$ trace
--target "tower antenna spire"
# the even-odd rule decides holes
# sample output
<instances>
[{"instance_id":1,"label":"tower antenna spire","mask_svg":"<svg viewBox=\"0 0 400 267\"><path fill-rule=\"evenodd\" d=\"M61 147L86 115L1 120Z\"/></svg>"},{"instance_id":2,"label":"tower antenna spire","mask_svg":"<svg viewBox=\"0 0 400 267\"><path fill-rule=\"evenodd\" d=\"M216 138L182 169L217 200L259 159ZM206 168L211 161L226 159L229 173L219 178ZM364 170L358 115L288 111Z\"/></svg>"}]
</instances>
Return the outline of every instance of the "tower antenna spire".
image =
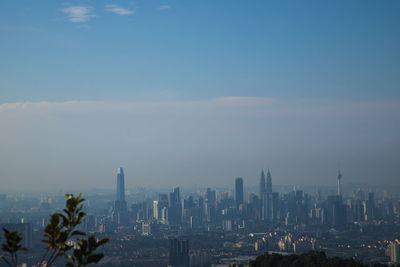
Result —
<instances>
[{"instance_id":1,"label":"tower antenna spire","mask_svg":"<svg viewBox=\"0 0 400 267\"><path fill-rule=\"evenodd\" d=\"M341 183L342 175L339 167L337 174L337 181L338 179L337 184L338 182L337 187L337 195L340 196L342 195L341 188Z\"/></svg>"}]
</instances>

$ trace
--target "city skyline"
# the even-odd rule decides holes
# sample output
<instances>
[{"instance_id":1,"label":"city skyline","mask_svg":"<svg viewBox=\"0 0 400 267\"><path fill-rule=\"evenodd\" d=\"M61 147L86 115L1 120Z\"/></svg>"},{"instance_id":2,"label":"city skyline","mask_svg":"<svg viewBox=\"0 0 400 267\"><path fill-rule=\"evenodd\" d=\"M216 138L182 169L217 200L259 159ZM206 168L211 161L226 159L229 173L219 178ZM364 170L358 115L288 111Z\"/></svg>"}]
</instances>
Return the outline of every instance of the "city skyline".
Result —
<instances>
[{"instance_id":1,"label":"city skyline","mask_svg":"<svg viewBox=\"0 0 400 267\"><path fill-rule=\"evenodd\" d=\"M130 265L144 263L148 266L163 266L184 264L189 267L196 263L206 267L213 263L235 262L240 255L240 262L247 262L251 259L266 252L281 253L293 255L309 251L322 252L331 257L339 255L343 258L352 258L367 264L375 262L389 264L399 262L398 251L399 247L398 230L400 199L399 191L391 193L381 189L346 188L345 193L341 193L340 187L329 190L315 190L309 191L296 187L281 191L275 184L274 173L267 169L267 182L263 184L264 170L261 174L258 190L244 191L245 180L240 176L230 181L235 190L220 190L209 187L203 190L182 193L180 186L168 189L169 194L155 190L139 192L133 196L129 194L126 203L123 199L124 191L123 187L124 175L124 167L118 167L114 181L117 189L115 194L96 191L84 195L88 202L85 206L86 217L82 224L82 231L97 231L97 236L109 238L111 244L106 248L113 266L119 266L128 261ZM25 246L31 249L39 245L41 238L38 232L45 227L47 213L59 210L65 196L55 193L48 195L29 194L25 195L0 194L1 204L0 211L7 221L0 225L13 230L24 231ZM23 262L36 263L40 255L32 250L32 255L21 257ZM337 179L341 179L341 172L337 172ZM103 266L110 266L110 262L105 262ZM147 255L152 250L150 259ZM365 245L367 239L369 246Z\"/></svg>"},{"instance_id":2,"label":"city skyline","mask_svg":"<svg viewBox=\"0 0 400 267\"><path fill-rule=\"evenodd\" d=\"M82 265L95 263L99 266L193 267L278 265L318 263L323 265L392 266L400 261L400 0L338 0L332 1L310 0L297 1L289 0L209 0L193 1L171 0L40 0L0 0L0 212L0 238L3 243L0 262L12 266Z\"/></svg>"}]
</instances>

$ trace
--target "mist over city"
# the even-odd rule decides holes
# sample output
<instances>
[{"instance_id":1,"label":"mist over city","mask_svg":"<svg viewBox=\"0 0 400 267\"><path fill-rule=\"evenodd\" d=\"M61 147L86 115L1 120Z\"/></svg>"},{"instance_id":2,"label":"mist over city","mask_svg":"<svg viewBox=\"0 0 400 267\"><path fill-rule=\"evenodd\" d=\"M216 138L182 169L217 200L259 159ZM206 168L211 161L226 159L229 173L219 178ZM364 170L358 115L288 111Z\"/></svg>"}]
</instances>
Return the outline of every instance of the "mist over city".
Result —
<instances>
[{"instance_id":1,"label":"mist over city","mask_svg":"<svg viewBox=\"0 0 400 267\"><path fill-rule=\"evenodd\" d=\"M308 267L313 261L332 266L395 266L400 263L400 19L400 1L233 1L123 0L21 1L4 0L0 2L0 232L0 266L80 266L94 264L101 266L289 266L291 260Z\"/></svg>"}]
</instances>

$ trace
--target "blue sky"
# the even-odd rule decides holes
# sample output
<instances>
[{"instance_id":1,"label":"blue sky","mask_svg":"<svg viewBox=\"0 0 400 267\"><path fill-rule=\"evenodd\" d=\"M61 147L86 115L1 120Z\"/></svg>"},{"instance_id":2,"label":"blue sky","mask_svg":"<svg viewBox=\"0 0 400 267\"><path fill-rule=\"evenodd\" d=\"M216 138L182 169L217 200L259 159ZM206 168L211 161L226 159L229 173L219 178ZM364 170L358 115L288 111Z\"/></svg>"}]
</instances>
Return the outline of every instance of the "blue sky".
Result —
<instances>
[{"instance_id":1,"label":"blue sky","mask_svg":"<svg viewBox=\"0 0 400 267\"><path fill-rule=\"evenodd\" d=\"M0 7L0 180L3 190L25 188L66 188L73 183L80 188L114 188L116 169L121 166L125 169L128 187L149 186L233 186L234 177L244 177L245 186L257 184L261 168L270 168L275 184L310 185L335 185L338 165L342 170L344 183L400 184L400 1L252 1L212 0L193 1L41 0L1 0Z\"/></svg>"},{"instance_id":2,"label":"blue sky","mask_svg":"<svg viewBox=\"0 0 400 267\"><path fill-rule=\"evenodd\" d=\"M400 66L400 3L396 1L145 1L55 1L51 0L31 1L15 1L5 0L0 2L0 102L41 101L151 99L169 97L181 99L204 99L225 96L261 96L283 98L320 98L342 100L362 100L399 98ZM85 9L81 15L78 8Z\"/></svg>"}]
</instances>

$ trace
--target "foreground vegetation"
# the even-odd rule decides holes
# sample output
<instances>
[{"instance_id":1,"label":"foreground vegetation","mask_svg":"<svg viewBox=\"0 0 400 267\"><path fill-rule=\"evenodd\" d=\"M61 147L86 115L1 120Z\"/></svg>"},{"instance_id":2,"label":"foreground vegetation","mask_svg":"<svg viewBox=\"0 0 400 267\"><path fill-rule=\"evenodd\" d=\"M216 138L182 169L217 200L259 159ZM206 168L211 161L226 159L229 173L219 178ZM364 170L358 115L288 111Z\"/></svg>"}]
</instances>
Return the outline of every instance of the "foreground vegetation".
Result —
<instances>
[{"instance_id":1,"label":"foreground vegetation","mask_svg":"<svg viewBox=\"0 0 400 267\"><path fill-rule=\"evenodd\" d=\"M366 265L357 260L351 259L345 259L338 257L328 258L324 252L319 252L311 251L306 253L298 255L294 254L290 255L283 255L274 253L270 254L267 253L258 257L250 262L249 267L299 267L303 266L312 267L334 267L338 266L349 267L365 267L369 266L374 267L385 267L388 265L377 263L370 265ZM396 267L400 267L399 263Z\"/></svg>"},{"instance_id":2,"label":"foreground vegetation","mask_svg":"<svg viewBox=\"0 0 400 267\"><path fill-rule=\"evenodd\" d=\"M75 197L71 194L66 194L66 206L62 213L55 213L50 216L50 220L44 231L44 239L41 241L47 244L41 260L36 266L50 266L55 265L57 259L63 258L65 265L69 267L80 266L84 266L90 264L97 263L105 256L101 253L96 253L96 249L108 242L108 239L98 240L94 234L86 237L87 234L77 229L82 220L87 215L82 211L84 199L80 195ZM28 250L21 245L23 233L8 230L3 228L5 241L2 245L2 250L4 254L0 254L0 258L10 267L15 267L19 266L18 253L19 252Z\"/></svg>"}]
</instances>

